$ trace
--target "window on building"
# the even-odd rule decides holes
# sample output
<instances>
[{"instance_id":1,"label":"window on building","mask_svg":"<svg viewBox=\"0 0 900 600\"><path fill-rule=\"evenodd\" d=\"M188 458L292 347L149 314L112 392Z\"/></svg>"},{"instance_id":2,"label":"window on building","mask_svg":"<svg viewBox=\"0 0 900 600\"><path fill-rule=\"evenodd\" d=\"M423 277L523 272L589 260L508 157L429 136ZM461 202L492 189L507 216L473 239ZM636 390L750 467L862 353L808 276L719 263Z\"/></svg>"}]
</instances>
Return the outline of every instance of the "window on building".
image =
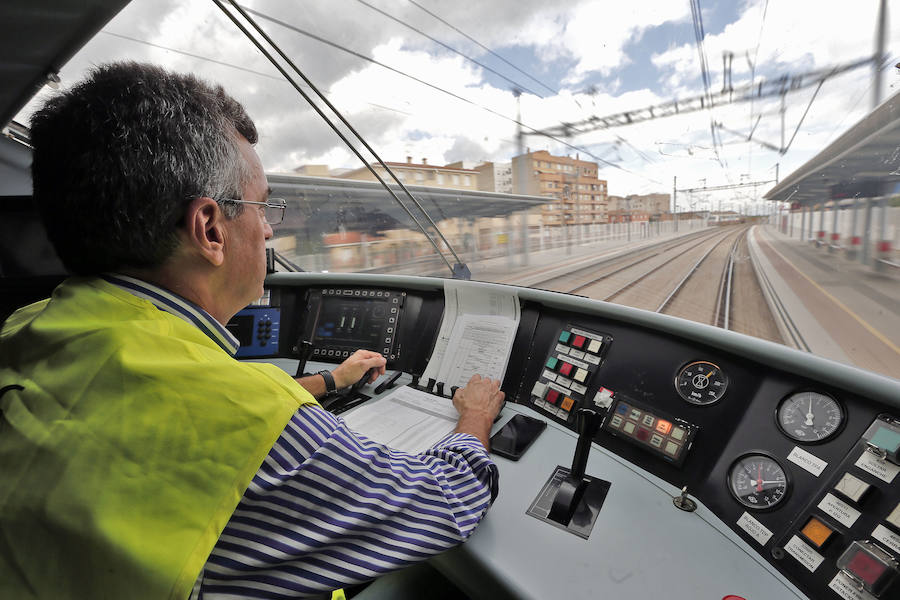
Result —
<instances>
[{"instance_id":1,"label":"window on building","mask_svg":"<svg viewBox=\"0 0 900 600\"><path fill-rule=\"evenodd\" d=\"M465 175L463 181L465 186L471 186L471 178L469 175Z\"/></svg>"},{"instance_id":2,"label":"window on building","mask_svg":"<svg viewBox=\"0 0 900 600\"><path fill-rule=\"evenodd\" d=\"M424 173L420 171L416 171L415 174L415 179L417 183L425 182L424 181L425 177Z\"/></svg>"},{"instance_id":3,"label":"window on building","mask_svg":"<svg viewBox=\"0 0 900 600\"><path fill-rule=\"evenodd\" d=\"M436 180L438 185L443 185L444 183L444 177L443 173L437 173L436 176Z\"/></svg>"},{"instance_id":4,"label":"window on building","mask_svg":"<svg viewBox=\"0 0 900 600\"><path fill-rule=\"evenodd\" d=\"M452 182L454 185L458 185L460 181L459 175L457 174L453 174L452 177Z\"/></svg>"}]
</instances>

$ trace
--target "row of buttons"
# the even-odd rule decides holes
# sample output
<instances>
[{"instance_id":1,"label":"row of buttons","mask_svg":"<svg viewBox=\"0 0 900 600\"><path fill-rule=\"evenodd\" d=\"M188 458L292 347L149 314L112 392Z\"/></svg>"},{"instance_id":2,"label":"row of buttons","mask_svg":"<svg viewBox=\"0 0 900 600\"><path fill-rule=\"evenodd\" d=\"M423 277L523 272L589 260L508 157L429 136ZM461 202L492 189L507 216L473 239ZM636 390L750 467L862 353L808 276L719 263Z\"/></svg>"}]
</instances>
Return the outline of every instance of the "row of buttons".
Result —
<instances>
[{"instance_id":1,"label":"row of buttons","mask_svg":"<svg viewBox=\"0 0 900 600\"><path fill-rule=\"evenodd\" d=\"M623 419L620 415L614 415L609 424L616 429L620 429L628 435L642 442L647 443L653 447L660 450L673 457L677 457L680 450L681 446L670 440L666 440L663 436L653 432L647 428L638 426L634 422ZM665 441L665 446L662 445Z\"/></svg>"},{"instance_id":2,"label":"row of buttons","mask_svg":"<svg viewBox=\"0 0 900 600\"><path fill-rule=\"evenodd\" d=\"M570 411L574 403L574 399L568 396L564 396L558 391L554 389L549 389L544 399L547 402L552 405L556 405L559 401L559 407L566 411ZM560 400L560 395L563 398Z\"/></svg>"},{"instance_id":3,"label":"row of buttons","mask_svg":"<svg viewBox=\"0 0 900 600\"><path fill-rule=\"evenodd\" d=\"M546 383L536 382L532 390L532 394L534 405L562 419L567 420L571 417L571 412L579 405L576 399L568 395L550 387Z\"/></svg>"},{"instance_id":4,"label":"row of buttons","mask_svg":"<svg viewBox=\"0 0 900 600\"><path fill-rule=\"evenodd\" d=\"M352 296L371 297L385 297L387 298L391 297L391 292L370 290L334 289L323 290L324 295ZM393 302L398 304L398 299L394 297Z\"/></svg>"},{"instance_id":5,"label":"row of buttons","mask_svg":"<svg viewBox=\"0 0 900 600\"><path fill-rule=\"evenodd\" d=\"M349 350L314 348L312 353L315 355L339 358L346 358L353 352ZM389 352L389 348L383 348L381 352L383 356L387 357Z\"/></svg>"},{"instance_id":6,"label":"row of buttons","mask_svg":"<svg viewBox=\"0 0 900 600\"><path fill-rule=\"evenodd\" d=\"M622 403L616 406L617 415L639 422L644 426L652 428L659 433L663 435L668 435L679 442L684 439L686 432L682 427L674 426L671 422Z\"/></svg>"},{"instance_id":7,"label":"row of buttons","mask_svg":"<svg viewBox=\"0 0 900 600\"><path fill-rule=\"evenodd\" d=\"M584 350L593 354L599 354L602 347L602 340L589 338L583 335L576 334L567 330L563 330L558 339L560 343L568 345L579 350Z\"/></svg>"},{"instance_id":8,"label":"row of buttons","mask_svg":"<svg viewBox=\"0 0 900 600\"><path fill-rule=\"evenodd\" d=\"M678 459L687 441L688 433L686 429L658 416L630 405L623 402L618 402L609 421L608 427L613 430L620 431L628 437L648 446L674 459Z\"/></svg>"},{"instance_id":9,"label":"row of buttons","mask_svg":"<svg viewBox=\"0 0 900 600\"><path fill-rule=\"evenodd\" d=\"M556 357L550 357L545 364L546 368L553 372L557 372L565 377L569 377L580 383L584 383L589 374L588 370L575 366L572 364Z\"/></svg>"},{"instance_id":10,"label":"row of buttons","mask_svg":"<svg viewBox=\"0 0 900 600\"><path fill-rule=\"evenodd\" d=\"M314 348L313 353L315 355L327 356L336 357L348 357L352 353L348 350L340 350L320 348Z\"/></svg>"}]
</instances>

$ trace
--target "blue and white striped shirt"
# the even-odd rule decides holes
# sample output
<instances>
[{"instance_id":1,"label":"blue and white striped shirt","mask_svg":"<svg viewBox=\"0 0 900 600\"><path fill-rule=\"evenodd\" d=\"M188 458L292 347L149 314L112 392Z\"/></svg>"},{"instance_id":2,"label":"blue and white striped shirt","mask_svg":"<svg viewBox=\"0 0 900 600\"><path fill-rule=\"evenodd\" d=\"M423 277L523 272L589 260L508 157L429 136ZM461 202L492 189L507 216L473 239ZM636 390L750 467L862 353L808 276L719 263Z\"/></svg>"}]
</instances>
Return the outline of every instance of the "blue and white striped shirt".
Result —
<instances>
[{"instance_id":1,"label":"blue and white striped shirt","mask_svg":"<svg viewBox=\"0 0 900 600\"><path fill-rule=\"evenodd\" d=\"M479 441L469 434L450 434L427 451L415 455L388 448L350 430L343 420L315 405L298 409L260 467L220 537L194 587L191 599L220 600L235 598L303 598L364 581L433 556L460 543L471 534L487 510L497 490L498 470ZM196 325L230 353L236 352L237 342L229 332L198 306L163 289L125 276L109 275L105 279Z\"/></svg>"}]
</instances>

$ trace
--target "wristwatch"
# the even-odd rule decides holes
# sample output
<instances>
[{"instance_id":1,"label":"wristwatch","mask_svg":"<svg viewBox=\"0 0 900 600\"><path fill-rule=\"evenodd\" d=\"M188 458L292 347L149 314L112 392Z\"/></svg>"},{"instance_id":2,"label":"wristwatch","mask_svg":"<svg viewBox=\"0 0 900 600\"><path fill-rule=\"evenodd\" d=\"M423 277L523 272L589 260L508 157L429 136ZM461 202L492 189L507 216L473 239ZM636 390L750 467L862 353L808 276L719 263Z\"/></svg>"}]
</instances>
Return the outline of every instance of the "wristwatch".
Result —
<instances>
[{"instance_id":1,"label":"wristwatch","mask_svg":"<svg viewBox=\"0 0 900 600\"><path fill-rule=\"evenodd\" d=\"M316 373L322 376L325 384L326 392L326 396L335 393L337 390L336 386L335 381L331 372L327 370L323 370Z\"/></svg>"}]
</instances>

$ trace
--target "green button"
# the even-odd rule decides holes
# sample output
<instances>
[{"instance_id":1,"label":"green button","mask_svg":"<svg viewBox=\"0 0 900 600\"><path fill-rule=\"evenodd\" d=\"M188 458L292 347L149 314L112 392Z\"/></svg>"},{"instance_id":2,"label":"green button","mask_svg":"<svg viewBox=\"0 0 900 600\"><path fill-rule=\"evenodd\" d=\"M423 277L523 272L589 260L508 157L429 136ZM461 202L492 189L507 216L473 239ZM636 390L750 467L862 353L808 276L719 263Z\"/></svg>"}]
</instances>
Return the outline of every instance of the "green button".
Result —
<instances>
[{"instance_id":1,"label":"green button","mask_svg":"<svg viewBox=\"0 0 900 600\"><path fill-rule=\"evenodd\" d=\"M556 367L558 363L558 359L555 357L549 357L546 363L546 367L549 369L554 370Z\"/></svg>"},{"instance_id":2,"label":"green button","mask_svg":"<svg viewBox=\"0 0 900 600\"><path fill-rule=\"evenodd\" d=\"M559 342L566 343L567 343L571 335L572 334L568 331L564 331L560 334L559 338Z\"/></svg>"}]
</instances>

